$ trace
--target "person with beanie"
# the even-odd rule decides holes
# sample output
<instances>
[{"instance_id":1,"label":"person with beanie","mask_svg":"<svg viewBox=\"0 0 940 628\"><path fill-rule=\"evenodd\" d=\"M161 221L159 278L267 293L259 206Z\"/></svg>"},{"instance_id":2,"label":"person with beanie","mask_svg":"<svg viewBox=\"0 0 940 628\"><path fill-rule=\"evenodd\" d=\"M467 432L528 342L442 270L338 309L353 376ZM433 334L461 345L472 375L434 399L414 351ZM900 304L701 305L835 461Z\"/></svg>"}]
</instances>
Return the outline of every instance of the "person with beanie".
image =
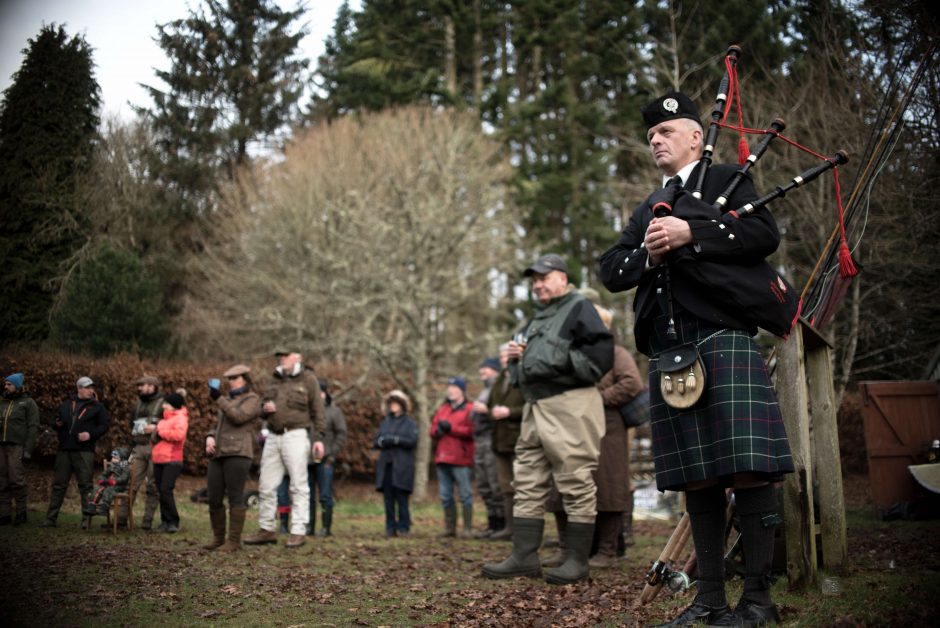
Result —
<instances>
[{"instance_id":1,"label":"person with beanie","mask_svg":"<svg viewBox=\"0 0 940 628\"><path fill-rule=\"evenodd\" d=\"M684 491L697 559L697 592L691 605L665 626L755 626L781 621L769 591L775 527L780 522L774 484L795 470L777 398L763 360L753 340L758 326L752 315L731 303L720 292L702 282L696 269L716 278L721 272L739 274L761 262L778 247L781 237L771 212L764 206L741 219L734 210L758 199L751 177L745 174L724 205L713 204L739 174L735 164L715 164L708 167L702 188L697 191L705 139L698 108L688 95L672 91L648 103L642 110L650 153L662 176L662 185L635 208L617 243L601 256L600 277L609 291L618 292L634 289L634 330L637 348L650 357L650 416L657 489ZM733 610L726 597L724 557L727 500L725 488L733 488L746 566L743 593ZM674 362L686 363L680 353L690 354L706 377L695 391L699 399L675 399L674 393L689 391L680 378L677 391L666 368ZM652 207L670 207L666 215L654 216ZM703 208L715 218L702 219Z\"/></svg>"},{"instance_id":2,"label":"person with beanie","mask_svg":"<svg viewBox=\"0 0 940 628\"><path fill-rule=\"evenodd\" d=\"M435 461L441 502L445 517L445 531L438 536L444 538L457 536L457 510L454 498L454 485L457 484L463 509L463 536L470 536L472 532L473 500L471 477L474 460L473 422L470 415L473 408L466 399L466 380L460 376L448 378L446 398L434 414L430 427L430 434L435 444Z\"/></svg>"},{"instance_id":3,"label":"person with beanie","mask_svg":"<svg viewBox=\"0 0 940 628\"><path fill-rule=\"evenodd\" d=\"M506 525L503 496L499 481L498 467L492 445L494 424L489 412L488 401L494 383L501 369L499 360L495 357L487 357L479 364L478 371L483 387L473 404L471 417L474 427L474 473L478 490L487 512L487 528L474 536L479 539L489 539L492 535L505 529Z\"/></svg>"},{"instance_id":4,"label":"person with beanie","mask_svg":"<svg viewBox=\"0 0 940 628\"><path fill-rule=\"evenodd\" d=\"M259 395L252 390L249 366L237 363L223 374L228 384L228 393L223 395L218 380L209 380L209 396L218 404L218 420L214 430L206 437L205 446L206 453L210 458L208 472L208 502L213 538L203 549L229 552L241 549L241 538L247 510L244 500L244 489L249 473L260 426L261 404ZM228 535L226 539L226 515L224 499L228 495Z\"/></svg>"},{"instance_id":5,"label":"person with beanie","mask_svg":"<svg viewBox=\"0 0 940 628\"><path fill-rule=\"evenodd\" d=\"M57 433L59 447L56 457L50 501L42 527L55 527L71 476L75 474L80 496L80 512L84 512L93 489L93 473L95 462L95 443L108 431L110 424L110 416L106 408L97 398L94 381L89 376L82 376L76 382L76 391L59 407L53 430Z\"/></svg>"},{"instance_id":6,"label":"person with beanie","mask_svg":"<svg viewBox=\"0 0 940 628\"><path fill-rule=\"evenodd\" d=\"M514 496L513 482L514 478L513 466L515 458L515 446L519 436L525 400L520 390L512 385L510 373L508 369L508 343L504 343L500 348L500 370L491 388L487 403L490 417L493 423L491 446L497 463L498 480L504 502L505 528L491 534L487 540L511 540L513 531L513 518Z\"/></svg>"},{"instance_id":7,"label":"person with beanie","mask_svg":"<svg viewBox=\"0 0 940 628\"><path fill-rule=\"evenodd\" d=\"M175 484L183 469L183 449L188 429L188 413L183 395L178 391L164 395L163 417L156 425L148 425L143 429L154 438L152 453L155 476L159 492L161 524L159 530L169 533L179 532L180 518L176 507L174 494Z\"/></svg>"},{"instance_id":8,"label":"person with beanie","mask_svg":"<svg viewBox=\"0 0 940 628\"><path fill-rule=\"evenodd\" d=\"M15 527L27 521L27 487L24 471L24 461L30 458L35 445L39 427L39 414L37 404L24 390L24 374L18 372L5 377L4 388L0 404L0 526L13 524ZM15 500L15 517L13 514Z\"/></svg>"},{"instance_id":9,"label":"person with beanie","mask_svg":"<svg viewBox=\"0 0 940 628\"><path fill-rule=\"evenodd\" d=\"M148 425L156 424L163 417L163 395L160 390L161 382L157 376L145 375L136 380L136 386L138 399L131 417L131 440L133 447L130 465L134 482L130 489L130 500L132 508L140 488L146 487L146 497L144 513L140 526L141 530L150 530L159 501L159 493L153 468L151 436L143 429ZM119 517L119 525L126 521L126 512L120 512Z\"/></svg>"}]
</instances>

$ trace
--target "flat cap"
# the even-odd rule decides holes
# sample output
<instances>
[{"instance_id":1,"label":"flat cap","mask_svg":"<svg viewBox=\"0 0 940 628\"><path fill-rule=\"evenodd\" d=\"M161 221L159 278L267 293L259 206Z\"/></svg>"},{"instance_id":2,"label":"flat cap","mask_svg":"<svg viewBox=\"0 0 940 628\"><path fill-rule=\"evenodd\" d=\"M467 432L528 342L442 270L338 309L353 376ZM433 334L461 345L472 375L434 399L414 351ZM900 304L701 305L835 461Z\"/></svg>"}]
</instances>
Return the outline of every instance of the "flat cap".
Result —
<instances>
[{"instance_id":1,"label":"flat cap","mask_svg":"<svg viewBox=\"0 0 940 628\"><path fill-rule=\"evenodd\" d=\"M523 275L527 277L535 273L542 274L546 274L552 271L560 271L568 274L568 268L564 258L557 254L551 253L540 257L531 265L525 269Z\"/></svg>"},{"instance_id":2,"label":"flat cap","mask_svg":"<svg viewBox=\"0 0 940 628\"><path fill-rule=\"evenodd\" d=\"M141 377L135 382L139 385L148 384L153 385L157 387L161 386L161 381L158 377L149 375L145 375Z\"/></svg>"},{"instance_id":3,"label":"flat cap","mask_svg":"<svg viewBox=\"0 0 940 628\"><path fill-rule=\"evenodd\" d=\"M228 369L223 375L223 376L227 378L240 376L244 375L249 374L251 370L249 366L242 364L237 364Z\"/></svg>"}]
</instances>

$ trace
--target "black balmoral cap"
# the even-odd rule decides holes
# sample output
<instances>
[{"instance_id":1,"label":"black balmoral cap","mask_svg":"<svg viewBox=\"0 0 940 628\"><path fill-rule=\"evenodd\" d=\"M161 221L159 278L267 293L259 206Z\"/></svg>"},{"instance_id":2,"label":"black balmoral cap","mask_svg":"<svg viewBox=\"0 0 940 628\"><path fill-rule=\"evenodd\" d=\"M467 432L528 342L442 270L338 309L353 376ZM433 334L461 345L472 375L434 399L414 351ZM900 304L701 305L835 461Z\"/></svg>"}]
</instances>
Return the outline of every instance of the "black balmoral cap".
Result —
<instances>
[{"instance_id":1,"label":"black balmoral cap","mask_svg":"<svg viewBox=\"0 0 940 628\"><path fill-rule=\"evenodd\" d=\"M568 274L568 268L564 259L559 254L547 254L540 257L531 265L524 270L524 276L528 277L535 273L546 274L552 271L560 271Z\"/></svg>"},{"instance_id":2,"label":"black balmoral cap","mask_svg":"<svg viewBox=\"0 0 940 628\"><path fill-rule=\"evenodd\" d=\"M681 92L669 92L646 105L641 111L648 130L660 123L670 120L685 118L693 120L701 124L701 117L698 109L694 102L688 96Z\"/></svg>"}]
</instances>

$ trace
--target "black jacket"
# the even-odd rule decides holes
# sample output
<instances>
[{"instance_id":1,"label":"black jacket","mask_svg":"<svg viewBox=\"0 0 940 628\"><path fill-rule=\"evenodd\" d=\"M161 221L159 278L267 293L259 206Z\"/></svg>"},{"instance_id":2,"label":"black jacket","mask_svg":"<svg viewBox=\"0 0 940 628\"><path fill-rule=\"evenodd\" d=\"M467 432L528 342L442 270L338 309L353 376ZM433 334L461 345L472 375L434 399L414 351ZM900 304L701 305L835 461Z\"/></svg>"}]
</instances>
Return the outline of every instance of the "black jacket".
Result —
<instances>
[{"instance_id":1,"label":"black jacket","mask_svg":"<svg viewBox=\"0 0 940 628\"><path fill-rule=\"evenodd\" d=\"M686 311L699 318L725 328L742 329L756 334L756 325L738 312L728 301L717 296L715 291L703 285L694 272L685 272L702 261L715 264L757 264L777 249L780 238L774 218L765 207L748 216L738 217L733 211L758 198L750 177L745 177L719 215L712 218L688 218L694 242L670 253L670 284L675 311ZM653 217L648 201L637 206L616 244L602 255L600 271L602 282L613 293L637 287L634 303L636 344L638 349L649 355L649 339L653 320L662 312L657 297L657 288L664 286L664 264L647 270L648 254L643 244L646 231ZM720 164L710 167L703 189L703 200L709 204L723 191L738 168L732 165ZM698 176L699 164L692 172L682 194L688 194Z\"/></svg>"},{"instance_id":2,"label":"black jacket","mask_svg":"<svg viewBox=\"0 0 940 628\"><path fill-rule=\"evenodd\" d=\"M105 407L95 398L80 400L74 392L59 408L57 419L54 426L58 436L60 451L94 451L96 442L108 430L110 423L110 417ZM80 432L88 432L90 436L89 440L82 442L77 439Z\"/></svg>"}]
</instances>

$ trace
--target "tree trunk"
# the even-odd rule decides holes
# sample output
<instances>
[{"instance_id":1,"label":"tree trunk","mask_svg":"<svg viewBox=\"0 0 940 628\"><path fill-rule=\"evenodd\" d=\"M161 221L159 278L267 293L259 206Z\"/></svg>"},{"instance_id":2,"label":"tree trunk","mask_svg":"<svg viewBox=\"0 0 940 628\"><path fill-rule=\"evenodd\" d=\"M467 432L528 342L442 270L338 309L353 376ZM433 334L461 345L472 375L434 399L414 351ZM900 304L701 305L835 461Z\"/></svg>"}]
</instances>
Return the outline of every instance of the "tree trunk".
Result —
<instances>
[{"instance_id":1,"label":"tree trunk","mask_svg":"<svg viewBox=\"0 0 940 628\"><path fill-rule=\"evenodd\" d=\"M418 340L416 350L417 362L414 367L413 375L414 381L414 396L415 408L414 417L418 425L418 446L416 451L414 497L417 501L427 496L428 472L430 462L431 446L429 434L430 421L429 410L429 404L426 390L427 384L428 364L426 340Z\"/></svg>"},{"instance_id":2,"label":"tree trunk","mask_svg":"<svg viewBox=\"0 0 940 628\"><path fill-rule=\"evenodd\" d=\"M457 90L456 71L456 58L455 27L451 16L444 16L445 32L445 74L446 88L455 103L458 98Z\"/></svg>"},{"instance_id":3,"label":"tree trunk","mask_svg":"<svg viewBox=\"0 0 940 628\"><path fill-rule=\"evenodd\" d=\"M483 80L482 60L483 56L482 43L482 30L480 0L474 0L473 8L474 14L473 55L473 105L479 109L482 104Z\"/></svg>"}]
</instances>

